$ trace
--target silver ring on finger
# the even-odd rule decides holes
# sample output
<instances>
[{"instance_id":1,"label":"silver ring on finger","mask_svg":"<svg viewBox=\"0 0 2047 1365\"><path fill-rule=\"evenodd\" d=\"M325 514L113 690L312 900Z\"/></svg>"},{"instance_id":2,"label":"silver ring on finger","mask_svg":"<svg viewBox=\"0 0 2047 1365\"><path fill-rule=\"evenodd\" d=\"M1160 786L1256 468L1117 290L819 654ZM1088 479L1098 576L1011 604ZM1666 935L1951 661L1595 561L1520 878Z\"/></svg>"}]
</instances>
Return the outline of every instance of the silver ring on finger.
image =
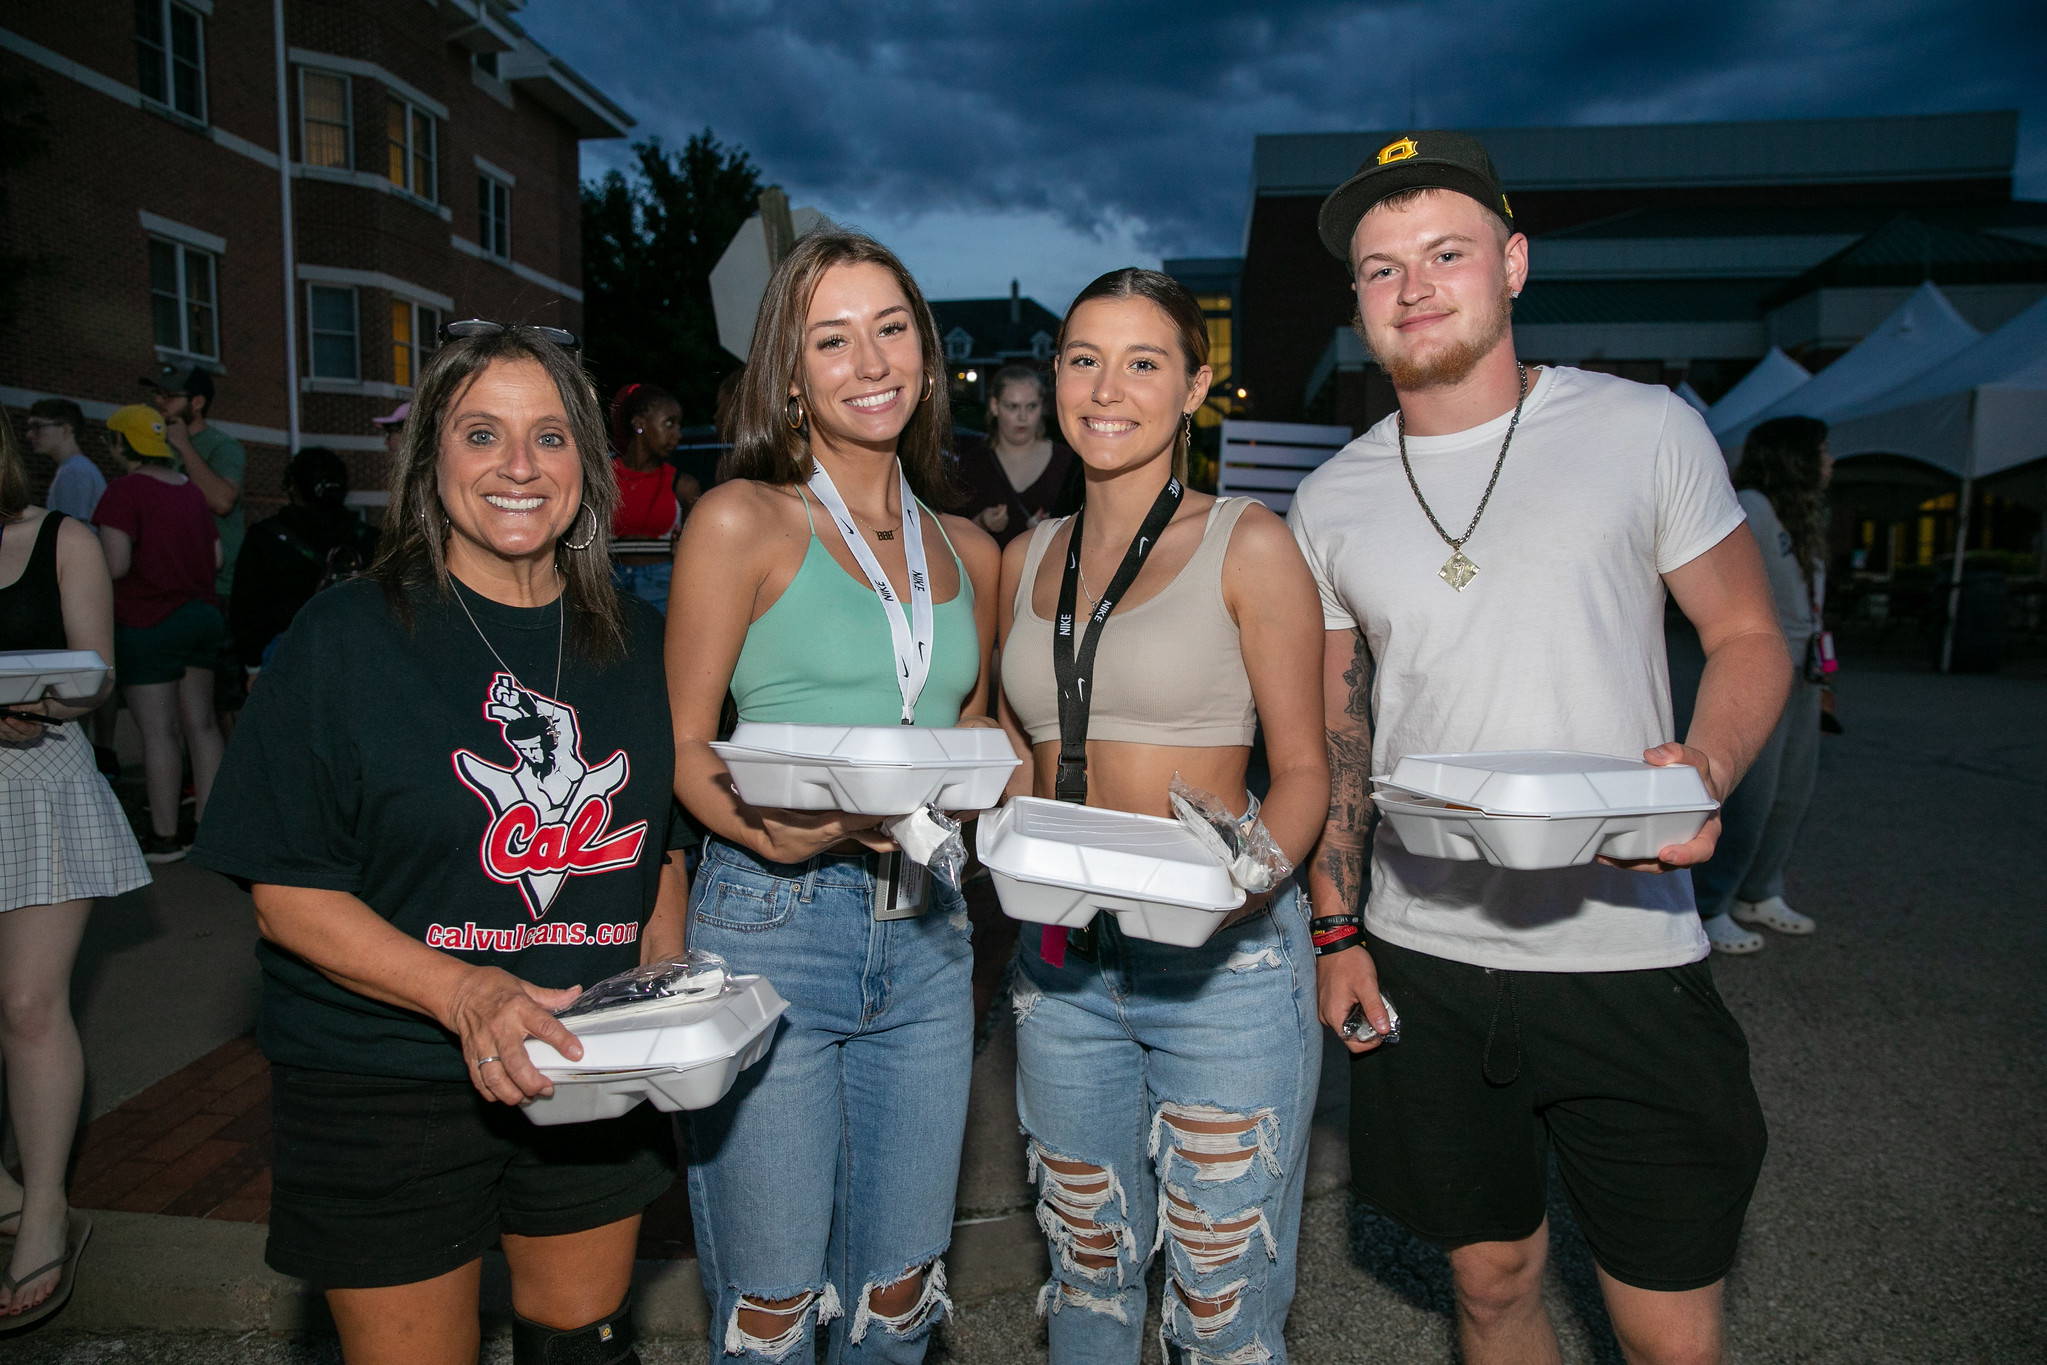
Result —
<instances>
[{"instance_id":1,"label":"silver ring on finger","mask_svg":"<svg viewBox=\"0 0 2047 1365\"><path fill-rule=\"evenodd\" d=\"M501 1058L495 1055L474 1059L474 1063L479 1069L484 1065L492 1063L501 1063Z\"/></svg>"}]
</instances>

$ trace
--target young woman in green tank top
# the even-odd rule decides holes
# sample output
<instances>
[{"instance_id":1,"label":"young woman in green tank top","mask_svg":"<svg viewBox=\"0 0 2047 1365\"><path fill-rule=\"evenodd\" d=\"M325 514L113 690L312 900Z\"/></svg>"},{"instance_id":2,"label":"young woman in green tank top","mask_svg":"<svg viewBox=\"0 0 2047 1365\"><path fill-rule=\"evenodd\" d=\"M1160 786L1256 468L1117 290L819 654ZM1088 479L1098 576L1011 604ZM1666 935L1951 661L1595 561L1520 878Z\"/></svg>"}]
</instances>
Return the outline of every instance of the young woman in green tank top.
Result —
<instances>
[{"instance_id":1,"label":"young woman in green tank top","mask_svg":"<svg viewBox=\"0 0 2047 1365\"><path fill-rule=\"evenodd\" d=\"M717 1107L691 1114L691 1197L715 1358L809 1359L814 1334L830 1330L834 1360L921 1361L931 1324L948 1309L943 1278L972 1061L971 932L959 890L933 878L921 917L873 918L874 850L893 850L875 815L755 809L740 798L710 745L729 689L742 720L829 724L986 725L1000 555L991 537L965 519L942 515L950 424L942 353L927 304L897 258L869 238L827 227L801 238L768 284L735 409L735 475L698 503L677 546L665 650L677 745L676 795L710 833L690 906L689 942L769 979L791 1003L770 1052ZM919 525L933 621L924 685L902 684L887 610L810 482L821 469L902 603L913 597L906 527ZM905 479L922 510L906 520Z\"/></svg>"}]
</instances>

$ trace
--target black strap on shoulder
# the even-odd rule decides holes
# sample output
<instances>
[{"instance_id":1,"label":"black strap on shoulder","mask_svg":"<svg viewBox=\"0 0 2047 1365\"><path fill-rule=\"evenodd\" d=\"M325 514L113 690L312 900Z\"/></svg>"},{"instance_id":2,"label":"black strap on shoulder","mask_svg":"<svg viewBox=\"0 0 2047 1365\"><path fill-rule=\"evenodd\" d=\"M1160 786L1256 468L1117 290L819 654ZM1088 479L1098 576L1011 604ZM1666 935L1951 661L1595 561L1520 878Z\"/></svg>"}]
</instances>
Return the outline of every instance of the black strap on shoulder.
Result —
<instances>
[{"instance_id":1,"label":"black strap on shoulder","mask_svg":"<svg viewBox=\"0 0 2047 1365\"><path fill-rule=\"evenodd\" d=\"M1101 631L1117 602L1129 589L1182 500L1184 490L1178 478L1172 476L1158 495L1110 582L1088 618L1076 653L1075 632L1080 550L1085 506L1073 514L1068 550L1060 588L1052 647L1054 671L1058 686L1061 746L1055 783L1056 799L1085 805L1088 787L1086 749L1093 665Z\"/></svg>"}]
</instances>

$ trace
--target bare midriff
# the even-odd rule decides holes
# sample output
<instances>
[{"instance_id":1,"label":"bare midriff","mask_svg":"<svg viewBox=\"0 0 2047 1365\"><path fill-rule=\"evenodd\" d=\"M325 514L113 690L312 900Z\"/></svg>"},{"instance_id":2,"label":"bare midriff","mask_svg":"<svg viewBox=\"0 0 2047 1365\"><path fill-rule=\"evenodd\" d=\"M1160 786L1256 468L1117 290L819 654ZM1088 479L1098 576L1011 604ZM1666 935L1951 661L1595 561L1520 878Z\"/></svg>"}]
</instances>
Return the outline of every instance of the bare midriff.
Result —
<instances>
[{"instance_id":1,"label":"bare midriff","mask_svg":"<svg viewBox=\"0 0 2047 1365\"><path fill-rule=\"evenodd\" d=\"M1249 807L1249 797L1245 782L1250 750L1248 746L1180 747L1092 739L1088 743L1088 805L1170 818L1169 785L1176 774L1190 786L1218 796L1233 813L1240 814ZM1054 794L1060 745L1055 741L1033 745L1033 794L1049 798Z\"/></svg>"}]
</instances>

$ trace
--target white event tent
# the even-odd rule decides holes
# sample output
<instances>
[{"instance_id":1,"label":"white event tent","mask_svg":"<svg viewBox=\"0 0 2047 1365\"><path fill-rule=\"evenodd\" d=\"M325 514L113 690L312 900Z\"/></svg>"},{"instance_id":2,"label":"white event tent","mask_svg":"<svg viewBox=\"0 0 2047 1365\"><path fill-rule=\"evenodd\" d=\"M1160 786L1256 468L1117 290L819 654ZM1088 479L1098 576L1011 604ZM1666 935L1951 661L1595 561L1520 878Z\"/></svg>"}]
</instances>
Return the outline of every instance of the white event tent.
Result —
<instances>
[{"instance_id":1,"label":"white event tent","mask_svg":"<svg viewBox=\"0 0 2047 1365\"><path fill-rule=\"evenodd\" d=\"M1815 417L1830 423L1849 409L1892 392L1979 340L1980 336L1933 283L1921 284L1897 309L1853 347L1805 383L1745 419L1714 430L1731 463L1735 462L1749 431L1762 420L1795 415Z\"/></svg>"},{"instance_id":2,"label":"white event tent","mask_svg":"<svg viewBox=\"0 0 2047 1365\"><path fill-rule=\"evenodd\" d=\"M1832 419L1828 445L1836 458L1873 453L1897 454L1920 460L1961 478L1983 477L2047 456L2047 298L2041 299L2000 328L1894 390L1845 409Z\"/></svg>"},{"instance_id":3,"label":"white event tent","mask_svg":"<svg viewBox=\"0 0 2047 1365\"><path fill-rule=\"evenodd\" d=\"M1811 374L1778 347L1773 346L1764 358L1707 410L1706 415L1709 427L1715 434L1743 422L1809 381Z\"/></svg>"}]
</instances>

